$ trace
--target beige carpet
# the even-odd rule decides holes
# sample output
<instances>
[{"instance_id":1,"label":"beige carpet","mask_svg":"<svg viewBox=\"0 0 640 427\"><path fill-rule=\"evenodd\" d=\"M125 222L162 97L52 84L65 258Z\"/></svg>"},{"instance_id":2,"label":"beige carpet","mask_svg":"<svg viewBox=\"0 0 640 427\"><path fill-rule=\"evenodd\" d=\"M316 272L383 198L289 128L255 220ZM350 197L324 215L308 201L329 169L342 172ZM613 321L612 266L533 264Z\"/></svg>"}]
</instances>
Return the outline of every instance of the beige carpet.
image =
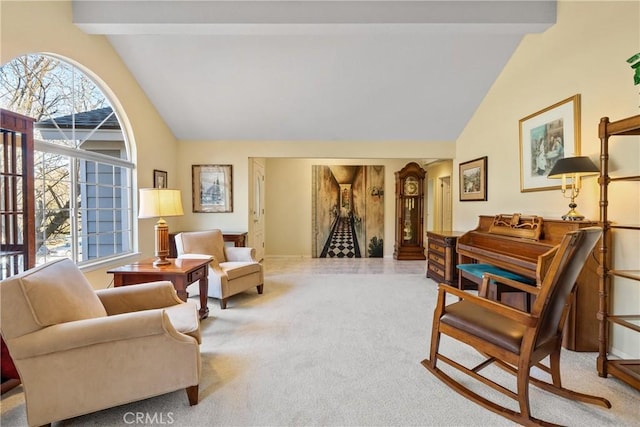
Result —
<instances>
[{"instance_id":1,"label":"beige carpet","mask_svg":"<svg viewBox=\"0 0 640 427\"><path fill-rule=\"evenodd\" d=\"M203 322L203 373L200 388L200 404L189 408L185 392L180 391L61 422L54 426L114 426L141 425L212 426L487 426L514 425L509 421L466 400L434 378L419 364L427 355L436 284L424 277L422 267L407 270L389 259L360 264L344 260L344 268L336 268L336 261L326 264L326 268L307 270L299 267L307 261L272 268L268 260L264 295L249 293L230 299L228 310L220 311L216 300L210 300L211 317ZM598 378L595 367L595 354L564 351L563 356L563 382L581 391L599 394L611 400L611 410L561 399L532 387L531 396L533 416L556 423L574 426L637 426L640 416L638 392L616 380ZM25 425L24 400L21 388L2 396L2 427ZM466 358L476 357L472 350L451 341L444 341L450 352ZM512 377L497 370L508 385ZM483 394L494 396L496 392L480 388Z\"/></svg>"}]
</instances>

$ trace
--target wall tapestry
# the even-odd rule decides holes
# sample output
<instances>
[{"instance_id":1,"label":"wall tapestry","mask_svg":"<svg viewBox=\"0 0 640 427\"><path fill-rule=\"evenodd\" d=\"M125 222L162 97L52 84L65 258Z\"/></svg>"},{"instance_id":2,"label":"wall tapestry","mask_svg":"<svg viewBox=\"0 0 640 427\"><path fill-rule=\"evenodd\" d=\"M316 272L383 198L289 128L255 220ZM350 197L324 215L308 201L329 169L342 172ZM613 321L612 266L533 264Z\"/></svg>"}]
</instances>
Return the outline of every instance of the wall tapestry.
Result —
<instances>
[{"instance_id":1,"label":"wall tapestry","mask_svg":"<svg viewBox=\"0 0 640 427\"><path fill-rule=\"evenodd\" d=\"M342 258L383 257L384 215L384 166L361 165L357 166L345 165L312 165L312 256L318 258Z\"/></svg>"}]
</instances>

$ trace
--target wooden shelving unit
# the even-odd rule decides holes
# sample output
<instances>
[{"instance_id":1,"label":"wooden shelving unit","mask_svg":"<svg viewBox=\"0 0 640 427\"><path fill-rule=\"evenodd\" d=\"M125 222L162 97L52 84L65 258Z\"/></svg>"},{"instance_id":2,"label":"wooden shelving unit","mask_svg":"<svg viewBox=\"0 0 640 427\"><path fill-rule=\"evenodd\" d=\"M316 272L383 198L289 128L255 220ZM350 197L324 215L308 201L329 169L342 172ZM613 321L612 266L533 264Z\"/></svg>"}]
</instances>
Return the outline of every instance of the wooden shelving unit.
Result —
<instances>
[{"instance_id":1,"label":"wooden shelving unit","mask_svg":"<svg viewBox=\"0 0 640 427\"><path fill-rule=\"evenodd\" d=\"M19 273L35 266L36 256L34 190L34 162L33 119L4 109L0 109L0 134L3 143L0 155L0 182L2 197L0 205L0 280ZM20 379L5 377L5 372L15 376L13 363L5 350L5 344L3 340L1 344L4 357L2 361L2 372L0 392L4 393L20 384Z\"/></svg>"},{"instance_id":2,"label":"wooden shelving unit","mask_svg":"<svg viewBox=\"0 0 640 427\"><path fill-rule=\"evenodd\" d=\"M599 184L600 188L600 224L603 229L603 237L601 241L599 255L600 266L599 273L599 304L598 319L600 323L599 332L599 353L597 361L598 374L602 377L613 376L640 390L640 359L609 359L609 352L610 341L609 334L611 325L616 324L634 331L640 333L640 313L634 314L617 315L611 311L609 294L615 291L615 277L628 279L636 282L640 287L640 270L616 270L610 254L613 239L612 230L616 229L640 231L640 224L612 224L609 217L609 186L613 183L621 181L640 181L640 175L633 175L614 177L609 177L609 139L615 136L640 135L640 115L612 122L606 117L601 118L599 126L599 136L601 143L600 170Z\"/></svg>"}]
</instances>

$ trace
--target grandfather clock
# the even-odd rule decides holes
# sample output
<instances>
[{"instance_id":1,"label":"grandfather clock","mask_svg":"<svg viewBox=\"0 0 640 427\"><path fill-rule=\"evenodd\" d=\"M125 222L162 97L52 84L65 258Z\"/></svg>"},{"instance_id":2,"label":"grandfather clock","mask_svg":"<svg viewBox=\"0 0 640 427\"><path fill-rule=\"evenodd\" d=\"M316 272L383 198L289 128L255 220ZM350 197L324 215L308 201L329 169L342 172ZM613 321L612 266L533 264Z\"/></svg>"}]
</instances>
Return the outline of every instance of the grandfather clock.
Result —
<instances>
[{"instance_id":1,"label":"grandfather clock","mask_svg":"<svg viewBox=\"0 0 640 427\"><path fill-rule=\"evenodd\" d=\"M415 162L411 162L395 174L396 178L396 187L395 191L396 203L396 223L394 253L394 258L398 260L426 260L423 240L424 218L424 180L426 172Z\"/></svg>"}]
</instances>

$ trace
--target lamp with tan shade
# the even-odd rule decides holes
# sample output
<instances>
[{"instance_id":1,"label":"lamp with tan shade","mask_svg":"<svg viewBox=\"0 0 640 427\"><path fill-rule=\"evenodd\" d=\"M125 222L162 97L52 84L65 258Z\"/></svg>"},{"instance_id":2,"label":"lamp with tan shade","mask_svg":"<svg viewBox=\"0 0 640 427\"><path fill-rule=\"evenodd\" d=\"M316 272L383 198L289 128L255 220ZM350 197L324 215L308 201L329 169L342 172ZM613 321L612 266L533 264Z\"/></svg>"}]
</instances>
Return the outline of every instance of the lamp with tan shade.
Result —
<instances>
[{"instance_id":1,"label":"lamp with tan shade","mask_svg":"<svg viewBox=\"0 0 640 427\"><path fill-rule=\"evenodd\" d=\"M169 231L168 226L163 218L171 216L180 216L184 215L181 200L181 190L158 188L139 189L139 213L138 218L142 219L149 218L159 218L155 226L155 255L157 258L152 265L156 266L167 265L171 263L166 259L169 255Z\"/></svg>"}]
</instances>

